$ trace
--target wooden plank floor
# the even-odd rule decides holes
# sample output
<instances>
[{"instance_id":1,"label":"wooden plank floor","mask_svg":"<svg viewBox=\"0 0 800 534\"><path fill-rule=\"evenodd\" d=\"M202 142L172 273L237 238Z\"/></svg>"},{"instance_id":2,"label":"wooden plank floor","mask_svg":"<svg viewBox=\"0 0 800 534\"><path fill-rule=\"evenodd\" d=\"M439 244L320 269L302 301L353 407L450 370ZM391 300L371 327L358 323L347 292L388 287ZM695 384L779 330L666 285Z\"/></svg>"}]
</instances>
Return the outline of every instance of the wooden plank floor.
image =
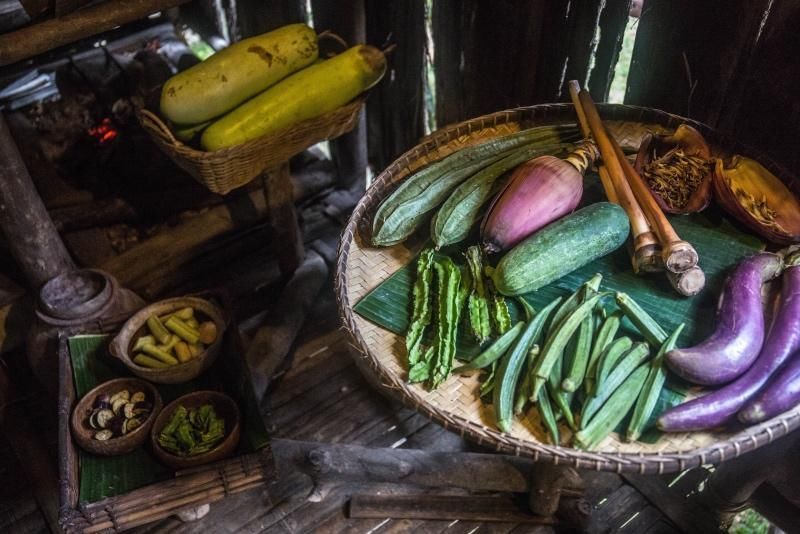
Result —
<instances>
[{"instance_id":1,"label":"wooden plank floor","mask_svg":"<svg viewBox=\"0 0 800 534\"><path fill-rule=\"evenodd\" d=\"M299 336L291 355L291 366L271 392L263 413L269 429L276 437L327 442L353 443L366 446L415 448L445 451L482 450L410 410L393 403L371 388L356 368L349 354L344 334L340 329L332 285L327 284ZM345 484L327 488L323 499L309 499L315 490L308 478L298 473L265 487L234 496L212 506L209 514L198 522L184 523L172 518L134 530L138 533L244 533L268 532L379 533L408 532L457 534L492 533L554 532L552 528L518 524L380 519L349 519L346 514L347 501L352 494L375 494L418 493L422 499L426 490L398 486ZM660 511L666 508L652 496L648 497L615 473L584 472L588 488L587 497L595 508L590 532L654 533L667 534L681 531ZM0 532L26 533L48 532L45 516L37 505L23 470L17 464L4 436L0 439ZM315 250L334 250L341 218L328 205L325 216L306 219L306 230L317 241ZM247 280L248 295L233 291L241 308L249 311L238 316L242 322L275 298L262 288L266 281ZM705 471L695 470L676 480L674 475L651 479L679 502L705 477ZM264 251L258 251L251 257L231 262L231 273L219 271L215 276L235 287L243 274L236 271L249 262L263 270ZM52 444L54 435L47 428L42 439Z\"/></svg>"}]
</instances>

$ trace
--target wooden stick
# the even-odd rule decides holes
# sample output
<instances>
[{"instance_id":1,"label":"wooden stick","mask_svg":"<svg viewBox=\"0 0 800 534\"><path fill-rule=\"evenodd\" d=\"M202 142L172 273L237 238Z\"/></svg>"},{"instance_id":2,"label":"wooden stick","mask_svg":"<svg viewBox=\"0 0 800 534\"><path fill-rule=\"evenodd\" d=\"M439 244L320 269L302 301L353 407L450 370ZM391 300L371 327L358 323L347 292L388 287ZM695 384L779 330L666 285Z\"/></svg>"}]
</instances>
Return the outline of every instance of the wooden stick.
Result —
<instances>
[{"instance_id":1,"label":"wooden stick","mask_svg":"<svg viewBox=\"0 0 800 534\"><path fill-rule=\"evenodd\" d=\"M110 0L74 12L62 17L51 18L43 22L24 27L15 31L0 35L0 66L5 66L40 54L53 49L145 17L155 12L172 8L187 2L189 0Z\"/></svg>"},{"instance_id":2,"label":"wooden stick","mask_svg":"<svg viewBox=\"0 0 800 534\"><path fill-rule=\"evenodd\" d=\"M618 204L625 210L630 221L633 246L632 264L635 272L652 272L661 270L659 258L660 251L657 238L651 229L646 216L639 206L625 180L614 179L614 170L610 166L606 156L603 156L604 165L599 166L599 175L607 197L610 202ZM577 81L573 80L568 83L569 89L584 137L588 138L592 136L591 128L579 95L581 91ZM623 176L620 168L617 176Z\"/></svg>"},{"instance_id":3,"label":"wooden stick","mask_svg":"<svg viewBox=\"0 0 800 534\"><path fill-rule=\"evenodd\" d=\"M593 135L598 144L601 154L620 195L623 200L626 195L622 193L624 189L634 192L635 198L650 217L654 228L661 240L664 265L668 270L677 273L685 271L696 265L698 260L697 253L689 243L680 239L663 213L658 207L643 181L624 156L620 148L608 134L601 120L596 107L588 92L581 90L578 95Z\"/></svg>"}]
</instances>

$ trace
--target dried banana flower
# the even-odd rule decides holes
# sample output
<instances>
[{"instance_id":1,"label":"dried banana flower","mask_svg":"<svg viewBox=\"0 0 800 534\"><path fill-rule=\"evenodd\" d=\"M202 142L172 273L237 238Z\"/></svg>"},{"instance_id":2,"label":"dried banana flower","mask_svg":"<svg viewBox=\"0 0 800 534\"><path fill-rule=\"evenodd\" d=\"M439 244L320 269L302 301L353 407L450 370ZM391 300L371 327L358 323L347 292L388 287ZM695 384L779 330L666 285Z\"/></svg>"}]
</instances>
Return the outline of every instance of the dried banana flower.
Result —
<instances>
[{"instance_id":1,"label":"dried banana flower","mask_svg":"<svg viewBox=\"0 0 800 534\"><path fill-rule=\"evenodd\" d=\"M727 212L764 238L776 244L788 244L800 241L800 202L784 183L755 160L738 155L735 155L727 161L717 160L713 180L716 197L719 203Z\"/></svg>"},{"instance_id":2,"label":"dried banana flower","mask_svg":"<svg viewBox=\"0 0 800 534\"><path fill-rule=\"evenodd\" d=\"M710 148L700 133L690 126L684 124L679 126L672 135L646 135L640 146L635 165L659 205L665 212L679 214L698 212L707 207L711 199L713 166Z\"/></svg>"}]
</instances>

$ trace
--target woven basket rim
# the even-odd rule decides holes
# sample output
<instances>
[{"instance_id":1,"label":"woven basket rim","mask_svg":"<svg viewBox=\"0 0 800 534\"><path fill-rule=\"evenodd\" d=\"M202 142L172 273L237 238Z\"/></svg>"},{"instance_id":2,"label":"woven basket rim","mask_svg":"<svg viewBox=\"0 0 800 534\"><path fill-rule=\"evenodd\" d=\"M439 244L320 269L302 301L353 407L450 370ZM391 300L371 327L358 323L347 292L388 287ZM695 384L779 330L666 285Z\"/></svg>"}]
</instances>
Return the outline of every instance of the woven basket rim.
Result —
<instances>
[{"instance_id":1,"label":"woven basket rim","mask_svg":"<svg viewBox=\"0 0 800 534\"><path fill-rule=\"evenodd\" d=\"M331 116L342 114L347 110L359 109L366 100L368 93L363 93L335 110L316 117L312 117L294 125L284 128L274 133L267 134L243 143L212 151L207 151L198 149L177 139L167 125L158 114L145 108L139 108L138 111L140 124L144 124L142 117L146 118L157 126L164 138L168 140L171 148L193 158L200 159L213 159L222 158L245 151L250 147L260 145L266 139L279 137L289 131ZM150 133L149 128L144 128Z\"/></svg>"},{"instance_id":2,"label":"woven basket rim","mask_svg":"<svg viewBox=\"0 0 800 534\"><path fill-rule=\"evenodd\" d=\"M561 123L575 122L573 104L542 104L504 110L445 127L422 139L420 143L402 155L379 174L353 211L345 227L339 244L334 282L340 318L350 340L354 359L360 370L388 396L399 401L452 431L481 445L493 448L499 452L530 457L534 460L596 470L645 474L659 474L678 471L707 464L717 464L758 448L800 427L800 406L762 423L746 428L731 436L707 446L679 452L594 452L518 438L437 407L427 402L398 375L388 370L372 353L359 330L349 298L347 264L351 245L371 206L398 185L392 179L397 173L435 148L488 125L510 122L512 116L519 120L556 118ZM713 144L755 158L779 176L790 177L786 170L768 157L697 121L652 108L615 104L599 104L600 115L606 120L616 120L660 125L673 128L682 123L687 123L698 129Z\"/></svg>"}]
</instances>

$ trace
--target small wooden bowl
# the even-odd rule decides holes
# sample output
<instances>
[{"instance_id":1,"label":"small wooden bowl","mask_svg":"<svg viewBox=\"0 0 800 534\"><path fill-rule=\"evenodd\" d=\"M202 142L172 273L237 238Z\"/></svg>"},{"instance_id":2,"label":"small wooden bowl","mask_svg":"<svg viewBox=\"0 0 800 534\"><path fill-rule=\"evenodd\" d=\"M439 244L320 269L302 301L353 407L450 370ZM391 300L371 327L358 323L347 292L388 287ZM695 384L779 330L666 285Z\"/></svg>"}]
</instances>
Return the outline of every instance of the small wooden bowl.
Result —
<instances>
[{"instance_id":1,"label":"small wooden bowl","mask_svg":"<svg viewBox=\"0 0 800 534\"><path fill-rule=\"evenodd\" d=\"M141 445L146 439L155 420L157 415L162 410L162 400L156 388L146 381L131 377L113 379L100 384L84 395L77 404L72 413L71 420L72 436L81 448L89 452L100 455L111 456L123 454L130 452ZM137 391L145 392L146 397L152 404L152 410L142 425L129 433L103 441L94 439L95 430L89 427L88 418L92 411L92 407L97 396L104 393L111 395L126 388L131 394Z\"/></svg>"},{"instance_id":2,"label":"small wooden bowl","mask_svg":"<svg viewBox=\"0 0 800 534\"><path fill-rule=\"evenodd\" d=\"M241 430L239 409L234 401L226 395L215 391L198 391L180 397L169 404L160 412L151 428L150 435L152 448L155 455L160 461L169 466L178 469L188 468L220 460L233 453L240 439ZM188 409L196 408L209 403L213 405L217 415L225 419L225 428L226 436L216 447L207 452L192 456L184 457L175 455L166 451L158 444L158 437L162 430L166 426L176 409L181 405Z\"/></svg>"},{"instance_id":3,"label":"small wooden bowl","mask_svg":"<svg viewBox=\"0 0 800 534\"><path fill-rule=\"evenodd\" d=\"M156 302L140 310L127 321L109 345L110 354L119 359L136 375L156 383L175 384L191 380L199 375L213 363L221 350L226 324L221 311L207 300L191 297L179 297ZM160 369L153 369L141 366L132 361L130 352L136 340L147 332L146 321L150 316L167 314L186 307L190 307L214 322L217 328L217 339L196 357L187 362Z\"/></svg>"}]
</instances>

